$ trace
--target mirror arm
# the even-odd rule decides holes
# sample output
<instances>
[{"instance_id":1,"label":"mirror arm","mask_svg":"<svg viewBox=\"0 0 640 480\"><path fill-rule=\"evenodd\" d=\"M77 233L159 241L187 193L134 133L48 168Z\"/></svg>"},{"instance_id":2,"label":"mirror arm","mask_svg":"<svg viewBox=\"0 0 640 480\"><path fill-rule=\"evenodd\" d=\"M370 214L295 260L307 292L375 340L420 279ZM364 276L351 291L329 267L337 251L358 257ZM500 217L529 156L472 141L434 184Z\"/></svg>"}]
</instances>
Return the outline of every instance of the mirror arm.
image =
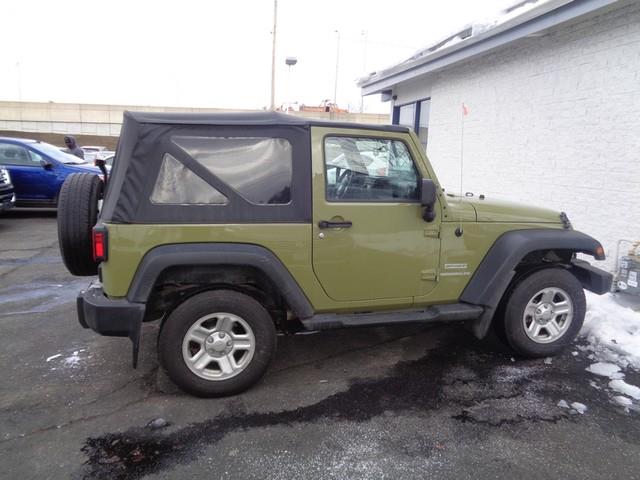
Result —
<instances>
[{"instance_id":1,"label":"mirror arm","mask_svg":"<svg viewBox=\"0 0 640 480\"><path fill-rule=\"evenodd\" d=\"M436 216L436 213L434 209L434 205L425 205L427 206L423 206L422 216L423 220L427 222L431 222L435 220Z\"/></svg>"}]
</instances>

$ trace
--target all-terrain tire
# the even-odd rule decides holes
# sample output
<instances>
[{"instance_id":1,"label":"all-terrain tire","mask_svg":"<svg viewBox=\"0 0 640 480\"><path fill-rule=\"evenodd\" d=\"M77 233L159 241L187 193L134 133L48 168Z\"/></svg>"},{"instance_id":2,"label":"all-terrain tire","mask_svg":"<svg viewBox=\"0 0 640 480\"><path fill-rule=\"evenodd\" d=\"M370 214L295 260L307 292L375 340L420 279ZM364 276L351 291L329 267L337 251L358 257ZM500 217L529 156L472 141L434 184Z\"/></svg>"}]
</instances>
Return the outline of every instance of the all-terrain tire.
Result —
<instances>
[{"instance_id":1,"label":"all-terrain tire","mask_svg":"<svg viewBox=\"0 0 640 480\"><path fill-rule=\"evenodd\" d=\"M201 293L189 298L177 307L166 319L159 335L158 350L160 363L171 380L180 388L186 392L201 397L219 397L240 393L255 384L265 373L275 352L276 346L276 334L274 322L263 306L251 297L232 290L214 290ZM230 378L211 378L212 375L222 375L222 365L218 366L216 358L212 356L212 363L204 366L199 375L194 372L195 362L189 366L185 357L193 354L193 358L200 354L204 355L208 354L207 347L213 348L221 330L231 331L218 326L219 318L232 317L242 322L245 330L249 329L254 341L251 358L242 369L230 374ZM195 325L206 325L210 333L205 332L200 341L194 341L192 345L189 339ZM203 323L202 319L210 317L209 324ZM210 350L215 355L216 351Z\"/></svg>"},{"instance_id":2,"label":"all-terrain tire","mask_svg":"<svg viewBox=\"0 0 640 480\"><path fill-rule=\"evenodd\" d=\"M58 204L57 217L59 246L63 262L71 274L78 276L91 276L97 274L98 263L93 260L92 239L92 228L96 225L98 214L98 202L102 196L103 188L103 182L97 175L85 173L75 173L68 176L62 186L58 198Z\"/></svg>"},{"instance_id":3,"label":"all-terrain tire","mask_svg":"<svg viewBox=\"0 0 640 480\"><path fill-rule=\"evenodd\" d=\"M586 302L583 287L573 274L562 268L548 268L534 272L524 278L512 289L504 307L503 328L504 336L509 346L517 353L523 356L535 358L555 355L572 343L583 325L586 309ZM557 313L568 309L571 313L563 314ZM545 301L544 294L549 295ZM533 333L536 328L539 334ZM550 306L550 312L546 305Z\"/></svg>"}]
</instances>

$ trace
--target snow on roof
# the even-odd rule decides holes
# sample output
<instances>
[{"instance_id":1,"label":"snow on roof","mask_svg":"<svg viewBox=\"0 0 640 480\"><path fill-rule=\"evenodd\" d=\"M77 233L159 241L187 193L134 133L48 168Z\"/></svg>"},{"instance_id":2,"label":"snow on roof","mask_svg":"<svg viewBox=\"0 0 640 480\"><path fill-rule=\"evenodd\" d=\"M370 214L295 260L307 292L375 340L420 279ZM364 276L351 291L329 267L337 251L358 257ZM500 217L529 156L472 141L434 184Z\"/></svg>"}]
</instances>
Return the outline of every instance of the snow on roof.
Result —
<instances>
[{"instance_id":1,"label":"snow on roof","mask_svg":"<svg viewBox=\"0 0 640 480\"><path fill-rule=\"evenodd\" d=\"M478 20L469 24L429 46L419 50L409 58L397 64L377 72L371 73L357 80L358 87L397 72L402 71L416 64L435 54L443 51L463 42L467 42L508 22L524 15L528 12L553 0L518 0L511 3L505 8L487 18ZM563 1L555 0L554 3L563 4L569 3L574 0Z\"/></svg>"}]
</instances>

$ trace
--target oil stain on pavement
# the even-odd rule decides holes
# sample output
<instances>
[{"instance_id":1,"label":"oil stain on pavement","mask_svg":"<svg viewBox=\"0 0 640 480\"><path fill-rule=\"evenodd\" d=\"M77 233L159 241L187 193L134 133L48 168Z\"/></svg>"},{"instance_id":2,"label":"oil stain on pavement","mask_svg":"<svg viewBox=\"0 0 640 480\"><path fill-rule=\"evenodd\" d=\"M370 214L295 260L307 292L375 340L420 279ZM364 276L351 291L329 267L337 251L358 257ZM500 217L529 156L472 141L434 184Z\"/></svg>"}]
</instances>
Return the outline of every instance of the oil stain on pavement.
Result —
<instances>
[{"instance_id":1,"label":"oil stain on pavement","mask_svg":"<svg viewBox=\"0 0 640 480\"><path fill-rule=\"evenodd\" d=\"M382 415L397 414L425 415L432 414L443 415L467 428L492 429L534 422L577 421L579 415L557 406L560 395L571 395L578 400L589 397L590 409L612 409L605 394L600 393L600 407L594 403L594 390L583 378L584 365L567 353L563 359L557 358L553 369L539 360L513 362L509 356L485 351L471 340L456 346L431 350L421 359L397 363L386 377L353 381L347 390L332 395L313 405L278 412L230 413L168 433L146 428L135 428L122 433L111 433L87 439L82 450L88 458L79 476L86 478L134 479L169 468L176 464L186 464L197 459L207 446L213 445L232 432L245 432L251 429L319 422L342 422L361 423ZM638 439L638 425L628 424L627 437ZM430 455L427 448L422 454Z\"/></svg>"}]
</instances>

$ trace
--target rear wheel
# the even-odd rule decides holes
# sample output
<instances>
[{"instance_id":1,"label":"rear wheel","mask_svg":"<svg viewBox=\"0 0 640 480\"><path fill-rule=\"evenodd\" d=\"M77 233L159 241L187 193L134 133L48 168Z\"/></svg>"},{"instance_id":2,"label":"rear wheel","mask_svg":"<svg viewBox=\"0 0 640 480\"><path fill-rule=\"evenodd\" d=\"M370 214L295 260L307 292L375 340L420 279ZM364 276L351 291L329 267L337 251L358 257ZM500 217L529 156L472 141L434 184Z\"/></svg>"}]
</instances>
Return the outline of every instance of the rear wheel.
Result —
<instances>
[{"instance_id":1,"label":"rear wheel","mask_svg":"<svg viewBox=\"0 0 640 480\"><path fill-rule=\"evenodd\" d=\"M161 330L158 344L160 362L172 381L186 392L203 397L215 397L235 394L245 390L258 381L266 371L275 351L276 343L275 326L268 312L252 297L231 290L218 290L198 294L185 301L172 312Z\"/></svg>"},{"instance_id":2,"label":"rear wheel","mask_svg":"<svg viewBox=\"0 0 640 480\"><path fill-rule=\"evenodd\" d=\"M541 357L557 354L574 340L583 325L586 308L585 296L581 283L568 271L558 268L549 268L534 272L519 283L512 291L505 305L503 330L506 341L515 352L528 357Z\"/></svg>"},{"instance_id":3,"label":"rear wheel","mask_svg":"<svg viewBox=\"0 0 640 480\"><path fill-rule=\"evenodd\" d=\"M92 229L97 222L99 201L102 197L103 182L96 174L76 173L68 176L62 186L58 198L58 210L57 214L59 246L64 263L71 274L79 276L89 276L96 275L98 263L93 260L92 241Z\"/></svg>"}]
</instances>

